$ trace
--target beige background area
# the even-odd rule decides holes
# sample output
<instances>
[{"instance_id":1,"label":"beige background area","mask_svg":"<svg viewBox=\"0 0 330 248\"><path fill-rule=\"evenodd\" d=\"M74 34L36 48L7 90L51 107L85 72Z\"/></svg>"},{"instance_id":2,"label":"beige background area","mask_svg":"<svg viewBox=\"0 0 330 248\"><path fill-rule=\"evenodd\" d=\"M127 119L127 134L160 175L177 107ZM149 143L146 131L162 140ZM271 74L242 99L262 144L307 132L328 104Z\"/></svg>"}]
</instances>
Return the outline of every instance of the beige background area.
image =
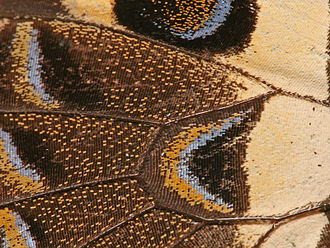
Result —
<instances>
[{"instance_id":1,"label":"beige background area","mask_svg":"<svg viewBox=\"0 0 330 248\"><path fill-rule=\"evenodd\" d=\"M329 127L330 119L330 109L324 106L295 98L283 96L274 96L265 104L265 108L261 115L261 119L252 131L250 135L251 140L248 146L245 166L248 173L248 185L250 185L250 209L248 213L250 216L261 215L277 215L284 214L298 207L302 207L312 202L316 203L325 200L329 196L330 174L329 152L330 150L330 131Z\"/></svg>"},{"instance_id":2,"label":"beige background area","mask_svg":"<svg viewBox=\"0 0 330 248\"><path fill-rule=\"evenodd\" d=\"M264 223L266 224L241 224L237 225L237 234L235 238L235 242L234 244L238 247L245 248L254 247L257 243L259 239L263 236L271 229L272 225L273 224L268 224Z\"/></svg>"},{"instance_id":3,"label":"beige background area","mask_svg":"<svg viewBox=\"0 0 330 248\"><path fill-rule=\"evenodd\" d=\"M287 222L283 221L265 240L260 247L263 248L315 248L325 227L328 223L328 219L324 213L315 213L317 214L310 215ZM262 237L272 228L272 224L263 223L265 224L243 224L237 225L237 235L235 238L235 243L238 247L249 248L255 246L261 237Z\"/></svg>"},{"instance_id":4,"label":"beige background area","mask_svg":"<svg viewBox=\"0 0 330 248\"><path fill-rule=\"evenodd\" d=\"M277 247L284 248L312 248L316 247L321 235L323 227L328 223L328 218L323 214L319 214L317 215L313 215L308 217L295 220L279 227L261 247L262 248L273 248Z\"/></svg>"},{"instance_id":5,"label":"beige background area","mask_svg":"<svg viewBox=\"0 0 330 248\"><path fill-rule=\"evenodd\" d=\"M258 15L257 26L253 34L250 46L241 54L224 58L221 54L216 57L220 60L242 68L250 73L260 77L270 83L287 91L296 92L301 95L313 96L315 98L321 100L325 100L329 97L328 88L328 80L326 71L328 56L327 51L329 24L329 7L328 0L258 0L257 2L260 8Z\"/></svg>"}]
</instances>

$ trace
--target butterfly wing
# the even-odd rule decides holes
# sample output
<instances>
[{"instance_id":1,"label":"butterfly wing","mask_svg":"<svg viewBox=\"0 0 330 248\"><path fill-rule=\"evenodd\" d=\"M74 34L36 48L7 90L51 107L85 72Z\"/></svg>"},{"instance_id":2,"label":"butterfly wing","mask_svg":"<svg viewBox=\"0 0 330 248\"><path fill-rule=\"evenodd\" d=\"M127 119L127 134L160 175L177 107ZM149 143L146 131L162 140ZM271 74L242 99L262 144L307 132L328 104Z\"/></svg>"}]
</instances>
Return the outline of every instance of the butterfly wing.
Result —
<instances>
[{"instance_id":1,"label":"butterfly wing","mask_svg":"<svg viewBox=\"0 0 330 248\"><path fill-rule=\"evenodd\" d=\"M99 247L162 247L166 246L189 247L253 246L259 243L266 247L278 242L287 242L281 236L300 231L302 223L311 223L313 232L308 232L311 244L325 243L328 223L326 215L318 213L328 197L327 138L327 121L329 117L329 107L290 96L250 75L234 68L128 32L70 21L76 7L67 12L63 6L69 6L68 2L60 4L45 2L50 10L35 11L35 0L23 10L11 10L12 6L4 5L1 44L1 167L1 234L3 246L52 247L92 246ZM20 15L20 11L50 19L12 18L13 13ZM311 215L282 225L291 216L301 216L305 211ZM278 225L263 223L263 218Z\"/></svg>"}]
</instances>

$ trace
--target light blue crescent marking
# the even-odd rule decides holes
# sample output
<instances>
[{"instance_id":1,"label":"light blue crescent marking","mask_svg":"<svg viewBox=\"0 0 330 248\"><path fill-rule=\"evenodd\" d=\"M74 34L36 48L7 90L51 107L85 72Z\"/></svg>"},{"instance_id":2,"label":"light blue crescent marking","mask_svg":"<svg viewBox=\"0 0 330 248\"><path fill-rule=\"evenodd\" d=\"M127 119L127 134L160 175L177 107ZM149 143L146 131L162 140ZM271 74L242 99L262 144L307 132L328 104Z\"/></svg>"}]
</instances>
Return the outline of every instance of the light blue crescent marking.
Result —
<instances>
[{"instance_id":1,"label":"light blue crescent marking","mask_svg":"<svg viewBox=\"0 0 330 248\"><path fill-rule=\"evenodd\" d=\"M223 121L226 121L222 126L212 127L208 133L203 133L197 138L189 145L188 145L186 149L180 152L180 164L176 165L178 169L178 176L186 181L188 185L192 185L192 190L196 190L201 193L204 197L204 199L214 201L220 205L226 204L229 208L232 208L232 204L227 204L225 203L223 199L219 198L214 195L209 193L205 187L200 184L198 177L194 176L192 172L189 169L188 163L193 151L207 144L207 141L211 141L215 139L214 138L223 136L228 129L232 127L236 123L242 122L244 116L251 111L250 110L245 112L240 111L241 115L237 117L233 118L228 118Z\"/></svg>"},{"instance_id":2,"label":"light blue crescent marking","mask_svg":"<svg viewBox=\"0 0 330 248\"><path fill-rule=\"evenodd\" d=\"M9 154L9 158L12 164L17 170L21 175L26 176L34 180L35 181L39 181L40 177L36 172L35 170L28 168L31 166L28 164L25 166L19 156L18 156L16 147L14 145L9 133L5 132L0 128L0 137L3 141L4 143L4 150Z\"/></svg>"},{"instance_id":3,"label":"light blue crescent marking","mask_svg":"<svg viewBox=\"0 0 330 248\"><path fill-rule=\"evenodd\" d=\"M15 217L15 225L19 230L20 234L21 232L22 237L25 241L26 245L30 248L36 248L36 244L32 237L31 232L30 234L29 228L25 222L22 219L20 215L14 212L10 213Z\"/></svg>"},{"instance_id":4,"label":"light blue crescent marking","mask_svg":"<svg viewBox=\"0 0 330 248\"><path fill-rule=\"evenodd\" d=\"M38 30L34 29L33 29L31 33L31 40L29 44L28 59L28 76L30 80L30 83L34 86L35 90L36 93L41 95L42 100L43 100L47 103L54 104L54 98L44 91L44 84L42 83L41 72L41 68L42 68L41 64L43 60L43 56L41 55L41 51L39 47L39 43L37 39Z\"/></svg>"},{"instance_id":5,"label":"light blue crescent marking","mask_svg":"<svg viewBox=\"0 0 330 248\"><path fill-rule=\"evenodd\" d=\"M231 6L231 0L218 0L218 3L217 3L212 15L203 25L198 31L189 30L185 33L182 33L173 28L170 28L170 32L174 35L178 36L184 39L191 40L202 37L203 38L210 35L226 21L226 17L230 14Z\"/></svg>"}]
</instances>

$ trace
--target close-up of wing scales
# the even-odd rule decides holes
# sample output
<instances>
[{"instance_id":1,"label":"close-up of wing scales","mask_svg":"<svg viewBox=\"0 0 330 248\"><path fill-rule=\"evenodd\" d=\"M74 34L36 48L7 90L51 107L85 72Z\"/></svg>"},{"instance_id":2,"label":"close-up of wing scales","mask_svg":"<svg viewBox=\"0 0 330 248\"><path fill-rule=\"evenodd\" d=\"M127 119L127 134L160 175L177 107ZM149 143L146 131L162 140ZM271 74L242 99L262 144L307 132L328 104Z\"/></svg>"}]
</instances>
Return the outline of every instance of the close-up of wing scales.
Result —
<instances>
[{"instance_id":1,"label":"close-up of wing scales","mask_svg":"<svg viewBox=\"0 0 330 248\"><path fill-rule=\"evenodd\" d=\"M294 248L325 248L330 246L330 172L329 165L330 135L329 2L325 0L308 1L230 0L94 0L0 0L0 247L44 248L48 247L171 248Z\"/></svg>"}]
</instances>

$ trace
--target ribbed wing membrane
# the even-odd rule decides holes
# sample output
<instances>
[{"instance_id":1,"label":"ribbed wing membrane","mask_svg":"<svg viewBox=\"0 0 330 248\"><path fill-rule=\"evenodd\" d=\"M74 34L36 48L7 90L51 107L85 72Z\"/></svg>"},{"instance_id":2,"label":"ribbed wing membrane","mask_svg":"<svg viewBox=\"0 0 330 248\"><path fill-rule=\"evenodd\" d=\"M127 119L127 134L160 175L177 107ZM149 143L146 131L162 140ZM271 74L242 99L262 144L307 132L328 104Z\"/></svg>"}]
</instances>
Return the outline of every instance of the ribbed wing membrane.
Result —
<instances>
[{"instance_id":1,"label":"ribbed wing membrane","mask_svg":"<svg viewBox=\"0 0 330 248\"><path fill-rule=\"evenodd\" d=\"M312 247L327 247L329 242L329 222L328 218L329 198L328 136L329 107L322 94L307 97L294 90L285 91L271 80L267 82L252 75L265 76L254 71L245 72L230 65L219 62L219 56L233 63L248 61L245 55L257 48L254 34L259 31L258 16L262 17L266 6L255 1L94 1L6 1L0 1L0 147L0 247L284 247L291 243L299 247L307 243Z\"/></svg>"}]
</instances>

